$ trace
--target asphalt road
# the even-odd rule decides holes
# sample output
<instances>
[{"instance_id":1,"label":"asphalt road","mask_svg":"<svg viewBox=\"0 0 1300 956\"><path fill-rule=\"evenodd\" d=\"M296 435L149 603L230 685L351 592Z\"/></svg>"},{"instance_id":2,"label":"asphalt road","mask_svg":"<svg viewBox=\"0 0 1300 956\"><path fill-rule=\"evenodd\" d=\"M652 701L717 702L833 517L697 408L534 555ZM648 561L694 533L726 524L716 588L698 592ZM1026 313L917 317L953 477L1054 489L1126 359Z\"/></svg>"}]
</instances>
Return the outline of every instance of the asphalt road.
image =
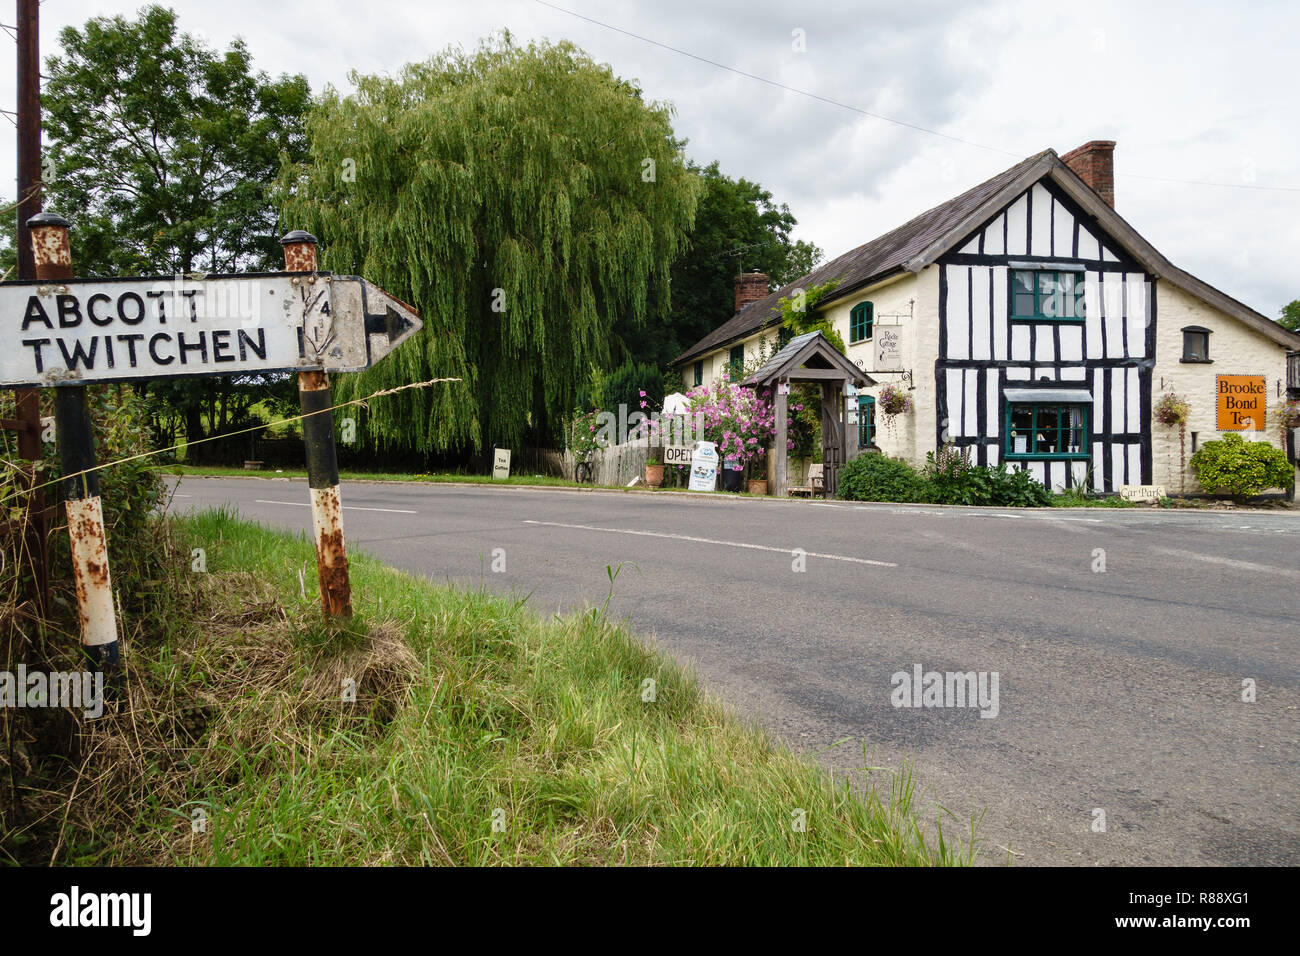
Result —
<instances>
[{"instance_id":1,"label":"asphalt road","mask_svg":"<svg viewBox=\"0 0 1300 956\"><path fill-rule=\"evenodd\" d=\"M1300 512L1019 511L611 493L509 487L344 483L347 545L428 577L523 594L541 612L600 604L609 589L606 567L621 564L610 611L695 670L715 694L836 772L870 766L894 769L911 760L930 820L946 807L945 830L965 833L976 815L983 863L1300 865ZM177 490L177 510L228 503L258 522L309 530L308 488L300 481L185 478ZM898 707L899 673L910 674L930 671L987 673L986 706ZM490 571L496 548L505 549L506 571ZM1242 701L1245 678L1257 687L1255 702ZM997 714L990 702L997 674Z\"/></svg>"}]
</instances>

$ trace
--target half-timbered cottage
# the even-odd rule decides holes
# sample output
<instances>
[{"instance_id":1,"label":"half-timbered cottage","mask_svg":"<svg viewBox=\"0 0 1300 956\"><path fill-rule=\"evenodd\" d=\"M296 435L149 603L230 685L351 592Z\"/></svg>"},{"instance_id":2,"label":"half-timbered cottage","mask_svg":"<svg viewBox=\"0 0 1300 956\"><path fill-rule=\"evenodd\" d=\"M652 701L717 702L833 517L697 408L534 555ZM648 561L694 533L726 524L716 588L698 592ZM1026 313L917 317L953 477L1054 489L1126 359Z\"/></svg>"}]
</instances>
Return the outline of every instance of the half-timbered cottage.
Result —
<instances>
[{"instance_id":1,"label":"half-timbered cottage","mask_svg":"<svg viewBox=\"0 0 1300 956\"><path fill-rule=\"evenodd\" d=\"M1231 429L1286 447L1271 415L1287 389L1287 351L1300 349L1300 336L1170 263L1114 210L1113 141L1092 141L1061 157L1048 149L773 292L760 274L737 277L736 315L676 359L688 390L770 353L782 337L780 300L833 280L837 285L815 305L843 338L849 358L876 382L856 397L857 449L872 445L921 466L927 453L950 441L980 464L1010 463L1055 489L1086 484L1106 493L1130 483L1197 490L1186 461L1199 444ZM1176 393L1192 406L1184 431L1152 422L1153 407L1165 393ZM875 409L879 390L890 383L912 395L913 410L887 421Z\"/></svg>"}]
</instances>

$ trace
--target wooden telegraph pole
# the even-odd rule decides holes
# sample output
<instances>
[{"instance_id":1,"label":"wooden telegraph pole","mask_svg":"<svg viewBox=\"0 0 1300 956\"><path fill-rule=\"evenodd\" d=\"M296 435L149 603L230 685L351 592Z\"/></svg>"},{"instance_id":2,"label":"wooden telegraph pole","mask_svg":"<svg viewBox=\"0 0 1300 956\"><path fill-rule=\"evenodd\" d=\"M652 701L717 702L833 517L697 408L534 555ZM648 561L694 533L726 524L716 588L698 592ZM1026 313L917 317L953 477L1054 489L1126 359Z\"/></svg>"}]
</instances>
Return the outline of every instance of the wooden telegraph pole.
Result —
<instances>
[{"instance_id":1,"label":"wooden telegraph pole","mask_svg":"<svg viewBox=\"0 0 1300 956\"><path fill-rule=\"evenodd\" d=\"M119 662L119 647L112 595L107 546L95 459L92 428L84 385L64 385L55 387L55 417L75 583L81 627L81 645L93 665L112 670ZM73 277L67 220L51 212L43 212L28 219L37 281L55 286Z\"/></svg>"},{"instance_id":2,"label":"wooden telegraph pole","mask_svg":"<svg viewBox=\"0 0 1300 956\"><path fill-rule=\"evenodd\" d=\"M338 469L328 375L324 370L298 372L298 386L307 464L322 607L326 615L332 617L350 617L352 613L349 571L344 539ZM304 302L322 293L327 297L326 285L328 277L315 275L317 268L316 238L305 231L295 230L282 237L286 272L312 274L302 276ZM319 284L320 290L310 289Z\"/></svg>"},{"instance_id":3,"label":"wooden telegraph pole","mask_svg":"<svg viewBox=\"0 0 1300 956\"><path fill-rule=\"evenodd\" d=\"M39 0L17 0L17 184L18 192L17 221L17 278L36 279L28 219L40 212L41 204L39 65ZM47 536L45 494L39 487L38 464L42 457L39 392L33 388L15 388L16 419L19 457L31 463L30 487L22 553L26 581L26 596L35 602L38 613L44 615L48 589Z\"/></svg>"}]
</instances>

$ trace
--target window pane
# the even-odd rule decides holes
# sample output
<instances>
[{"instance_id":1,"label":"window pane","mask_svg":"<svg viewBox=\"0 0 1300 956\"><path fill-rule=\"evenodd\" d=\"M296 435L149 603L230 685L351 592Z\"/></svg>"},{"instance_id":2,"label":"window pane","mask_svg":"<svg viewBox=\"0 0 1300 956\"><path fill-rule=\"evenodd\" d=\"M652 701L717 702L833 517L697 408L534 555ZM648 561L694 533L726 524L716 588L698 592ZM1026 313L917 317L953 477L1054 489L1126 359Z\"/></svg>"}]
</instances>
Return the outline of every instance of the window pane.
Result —
<instances>
[{"instance_id":1,"label":"window pane","mask_svg":"<svg viewBox=\"0 0 1300 956\"><path fill-rule=\"evenodd\" d=\"M1032 292L1034 287L1034 273L1027 271L1016 271L1014 274L1014 290L1018 293L1024 291Z\"/></svg>"},{"instance_id":2,"label":"window pane","mask_svg":"<svg viewBox=\"0 0 1300 956\"><path fill-rule=\"evenodd\" d=\"M1040 454L1058 453L1063 450L1060 433L1060 429L1062 424L1060 407L1055 406L1038 406L1035 427L1035 451Z\"/></svg>"},{"instance_id":3,"label":"window pane","mask_svg":"<svg viewBox=\"0 0 1300 956\"><path fill-rule=\"evenodd\" d=\"M1057 278L1061 296L1061 318L1082 318L1082 283L1074 273L1060 273Z\"/></svg>"},{"instance_id":4,"label":"window pane","mask_svg":"<svg viewBox=\"0 0 1300 956\"><path fill-rule=\"evenodd\" d=\"M1014 315L1019 316L1034 316L1035 301L1033 293L1017 292L1015 296L1014 309Z\"/></svg>"},{"instance_id":5,"label":"window pane","mask_svg":"<svg viewBox=\"0 0 1300 956\"><path fill-rule=\"evenodd\" d=\"M1038 287L1039 297L1039 315L1050 318L1059 318L1065 314L1064 296L1061 287L1058 274L1054 272L1040 272L1039 277Z\"/></svg>"},{"instance_id":6,"label":"window pane","mask_svg":"<svg viewBox=\"0 0 1300 956\"><path fill-rule=\"evenodd\" d=\"M1086 437L1085 438L1086 419L1085 408L1081 406L1071 406L1069 410L1069 422L1068 451L1073 454L1080 454L1084 452Z\"/></svg>"},{"instance_id":7,"label":"window pane","mask_svg":"<svg viewBox=\"0 0 1300 956\"><path fill-rule=\"evenodd\" d=\"M1008 454L1026 454L1032 450L1029 444L1033 421L1033 406L1017 405L1011 405Z\"/></svg>"}]
</instances>

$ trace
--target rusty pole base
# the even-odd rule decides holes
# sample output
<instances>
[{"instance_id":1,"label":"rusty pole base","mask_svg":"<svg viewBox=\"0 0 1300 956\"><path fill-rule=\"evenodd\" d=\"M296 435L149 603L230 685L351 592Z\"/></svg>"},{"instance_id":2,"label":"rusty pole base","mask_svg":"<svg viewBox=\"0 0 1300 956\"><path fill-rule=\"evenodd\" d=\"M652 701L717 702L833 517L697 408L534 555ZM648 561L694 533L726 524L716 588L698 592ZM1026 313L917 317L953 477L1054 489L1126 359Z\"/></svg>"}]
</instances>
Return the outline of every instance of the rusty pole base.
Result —
<instances>
[{"instance_id":1,"label":"rusty pole base","mask_svg":"<svg viewBox=\"0 0 1300 956\"><path fill-rule=\"evenodd\" d=\"M322 607L327 616L351 618L352 612L349 573L342 523L340 487L336 484L330 487L310 490Z\"/></svg>"}]
</instances>

